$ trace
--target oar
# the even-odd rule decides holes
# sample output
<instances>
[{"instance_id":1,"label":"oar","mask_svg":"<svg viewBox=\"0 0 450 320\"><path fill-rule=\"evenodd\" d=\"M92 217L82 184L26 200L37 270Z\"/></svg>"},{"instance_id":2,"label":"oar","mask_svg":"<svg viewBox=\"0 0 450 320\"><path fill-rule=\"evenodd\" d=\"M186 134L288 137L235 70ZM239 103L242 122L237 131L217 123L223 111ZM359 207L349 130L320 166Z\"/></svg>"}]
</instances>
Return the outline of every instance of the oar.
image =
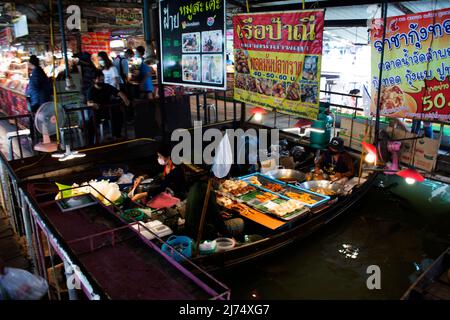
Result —
<instances>
[{"instance_id":1,"label":"oar","mask_svg":"<svg viewBox=\"0 0 450 320\"><path fill-rule=\"evenodd\" d=\"M204 225L206 216L206 213L208 208L210 195L212 187L212 180L209 176L208 181L207 188L203 206L200 220L199 229L196 241L196 247L195 254L196 256L199 252L199 248L200 242L202 238Z\"/></svg>"}]
</instances>

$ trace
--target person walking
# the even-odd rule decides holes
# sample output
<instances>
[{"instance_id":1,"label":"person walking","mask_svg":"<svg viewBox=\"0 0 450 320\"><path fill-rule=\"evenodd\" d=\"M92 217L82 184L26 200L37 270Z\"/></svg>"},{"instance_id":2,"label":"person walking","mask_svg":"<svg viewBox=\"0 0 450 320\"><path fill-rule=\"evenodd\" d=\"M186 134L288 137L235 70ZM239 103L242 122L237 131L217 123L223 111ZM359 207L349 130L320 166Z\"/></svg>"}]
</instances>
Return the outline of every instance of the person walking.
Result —
<instances>
[{"instance_id":1,"label":"person walking","mask_svg":"<svg viewBox=\"0 0 450 320\"><path fill-rule=\"evenodd\" d=\"M28 67L31 73L28 86L26 92L27 99L29 103L29 111L34 114L43 103L51 101L52 91L51 81L50 80L40 65L40 62L36 55L31 55L29 60Z\"/></svg>"},{"instance_id":2,"label":"person walking","mask_svg":"<svg viewBox=\"0 0 450 320\"><path fill-rule=\"evenodd\" d=\"M120 81L119 82L120 86L120 90L123 92L128 93L128 89L129 69L129 60L133 58L134 57L134 53L132 49L127 49L125 52L124 56L122 56L118 55L113 61L113 63L116 68L119 72Z\"/></svg>"},{"instance_id":3,"label":"person walking","mask_svg":"<svg viewBox=\"0 0 450 320\"><path fill-rule=\"evenodd\" d=\"M102 51L98 53L98 62L102 71L103 71L104 77L104 82L114 87L119 90L120 88L120 77L117 69L113 64L106 52Z\"/></svg>"}]
</instances>

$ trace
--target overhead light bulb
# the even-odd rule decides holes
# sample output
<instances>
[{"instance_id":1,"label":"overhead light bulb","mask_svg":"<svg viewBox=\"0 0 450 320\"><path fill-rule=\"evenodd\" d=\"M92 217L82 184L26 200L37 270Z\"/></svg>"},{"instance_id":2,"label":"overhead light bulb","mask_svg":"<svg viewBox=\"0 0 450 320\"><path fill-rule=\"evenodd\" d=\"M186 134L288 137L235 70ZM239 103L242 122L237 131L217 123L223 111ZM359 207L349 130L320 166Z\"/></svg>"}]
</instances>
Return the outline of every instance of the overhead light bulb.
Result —
<instances>
[{"instance_id":1,"label":"overhead light bulb","mask_svg":"<svg viewBox=\"0 0 450 320\"><path fill-rule=\"evenodd\" d=\"M406 179L405 177L405 182L410 185L414 184L416 181L415 179L408 177Z\"/></svg>"},{"instance_id":2,"label":"overhead light bulb","mask_svg":"<svg viewBox=\"0 0 450 320\"><path fill-rule=\"evenodd\" d=\"M374 163L376 159L375 155L372 153L367 153L365 157L365 161L370 164Z\"/></svg>"},{"instance_id":3,"label":"overhead light bulb","mask_svg":"<svg viewBox=\"0 0 450 320\"><path fill-rule=\"evenodd\" d=\"M262 114L260 113L255 113L254 119L256 120L254 121L258 121L258 122L262 120Z\"/></svg>"}]
</instances>

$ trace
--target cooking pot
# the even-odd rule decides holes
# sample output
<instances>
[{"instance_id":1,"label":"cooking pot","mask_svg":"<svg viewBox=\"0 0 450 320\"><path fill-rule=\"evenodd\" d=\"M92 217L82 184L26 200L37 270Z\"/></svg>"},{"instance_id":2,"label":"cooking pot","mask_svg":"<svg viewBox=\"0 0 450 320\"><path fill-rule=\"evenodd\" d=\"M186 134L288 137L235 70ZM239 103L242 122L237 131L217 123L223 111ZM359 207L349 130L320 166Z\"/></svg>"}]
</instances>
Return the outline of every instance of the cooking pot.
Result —
<instances>
[{"instance_id":1,"label":"cooking pot","mask_svg":"<svg viewBox=\"0 0 450 320\"><path fill-rule=\"evenodd\" d=\"M317 188L321 188L326 189L333 191L338 195L342 193L345 187L341 184L336 182L332 182L328 180L314 180L312 181L307 181L297 185L300 187L309 190Z\"/></svg>"},{"instance_id":2,"label":"cooking pot","mask_svg":"<svg viewBox=\"0 0 450 320\"><path fill-rule=\"evenodd\" d=\"M276 169L270 171L266 173L269 177L288 183L291 183L300 182L304 181L306 177L304 173L296 170L290 169L285 169L284 167L280 166Z\"/></svg>"}]
</instances>

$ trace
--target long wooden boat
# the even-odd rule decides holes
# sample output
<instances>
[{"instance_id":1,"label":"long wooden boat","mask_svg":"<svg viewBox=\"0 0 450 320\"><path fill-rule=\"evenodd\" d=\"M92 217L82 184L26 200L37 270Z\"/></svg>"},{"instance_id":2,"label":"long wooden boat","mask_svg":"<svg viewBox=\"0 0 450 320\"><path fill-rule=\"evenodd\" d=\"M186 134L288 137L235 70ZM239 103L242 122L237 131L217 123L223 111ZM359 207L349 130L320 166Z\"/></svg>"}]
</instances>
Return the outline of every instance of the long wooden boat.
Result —
<instances>
[{"instance_id":1,"label":"long wooden boat","mask_svg":"<svg viewBox=\"0 0 450 320\"><path fill-rule=\"evenodd\" d=\"M282 227L259 233L263 238L253 242L243 243L228 251L218 252L208 255L199 255L191 259L194 264L209 272L212 272L231 267L253 260L276 251L310 235L351 210L364 196L374 182L375 174L368 176L365 182L357 186L347 195L339 197L312 209L306 214L284 223ZM33 158L10 163L18 182L17 186L34 199L28 190L30 185L54 181L67 184L89 180L98 176L99 168L106 163L127 163L131 172L140 174L152 168L157 168L156 159L157 142L139 141L112 147L95 149L87 152L89 156L68 162L58 162L50 157L44 158ZM47 225L52 234L66 251L72 252L70 241L75 238L65 239L64 235L53 222L49 220L48 213L39 204L35 202L39 214ZM90 274L97 288L105 289L89 267L74 255L73 260L78 262L85 274ZM185 269L197 275L199 270L192 267L191 263L181 263ZM284 138L293 138L287 134ZM107 212L103 210L102 216ZM123 269L116 272L122 273ZM158 240L152 240L155 244ZM37 167L35 161L39 162ZM251 226L251 221L247 221Z\"/></svg>"},{"instance_id":2,"label":"long wooden boat","mask_svg":"<svg viewBox=\"0 0 450 320\"><path fill-rule=\"evenodd\" d=\"M372 175L366 182L353 190L352 194L342 197L310 211L309 214L297 220L292 221L284 226L280 230L276 230L262 239L257 241L241 245L227 251L219 252L209 255L195 257L193 260L196 264L208 271L213 272L218 270L232 267L272 253L295 242L305 238L327 225L339 217L355 208L371 187L376 175Z\"/></svg>"},{"instance_id":3,"label":"long wooden boat","mask_svg":"<svg viewBox=\"0 0 450 320\"><path fill-rule=\"evenodd\" d=\"M445 252L440 255L419 277L408 289L402 297L401 300L450 300L450 247Z\"/></svg>"}]
</instances>

